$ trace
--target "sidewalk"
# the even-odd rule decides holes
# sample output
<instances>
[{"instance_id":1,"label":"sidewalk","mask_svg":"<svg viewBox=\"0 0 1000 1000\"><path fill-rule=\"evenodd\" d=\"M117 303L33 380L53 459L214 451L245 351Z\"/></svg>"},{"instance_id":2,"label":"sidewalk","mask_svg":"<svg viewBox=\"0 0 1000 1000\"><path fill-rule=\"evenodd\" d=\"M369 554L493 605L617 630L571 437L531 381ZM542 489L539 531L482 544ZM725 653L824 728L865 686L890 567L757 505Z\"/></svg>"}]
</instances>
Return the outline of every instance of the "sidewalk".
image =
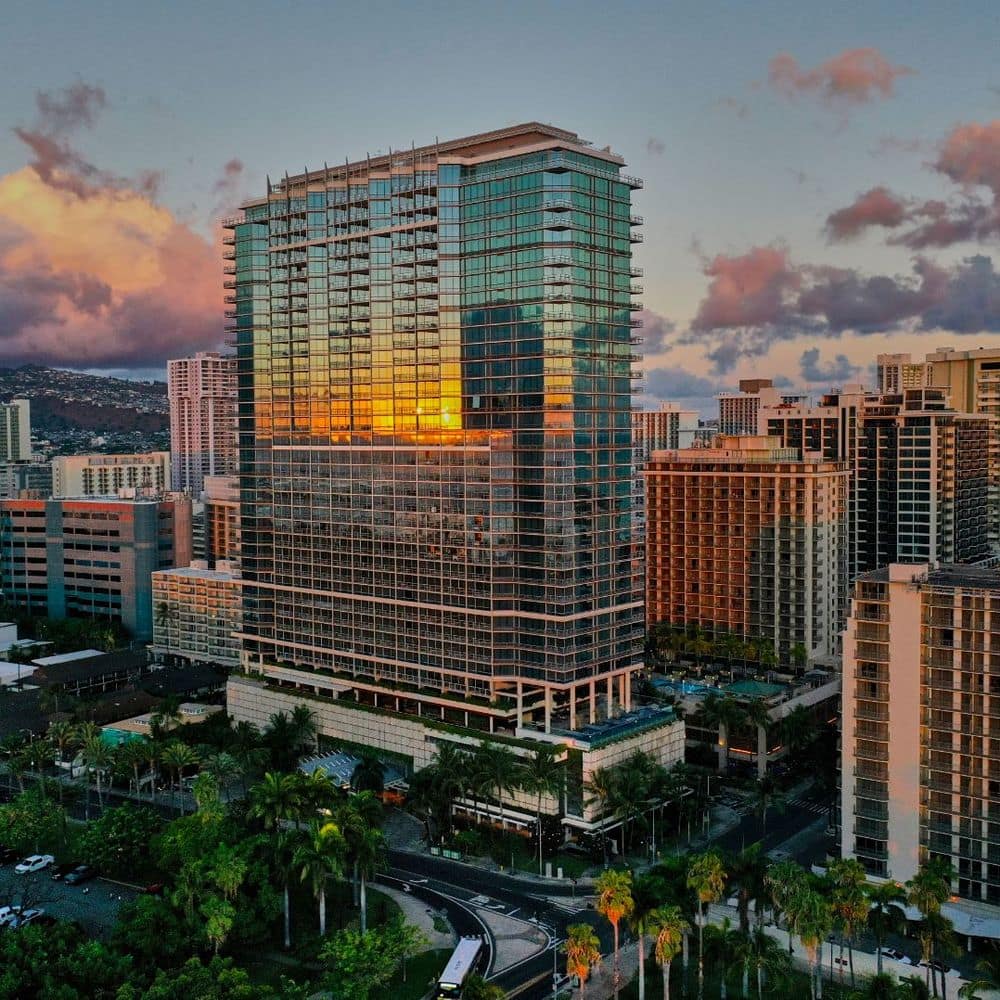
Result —
<instances>
[{"instance_id":1,"label":"sidewalk","mask_svg":"<svg viewBox=\"0 0 1000 1000\"><path fill-rule=\"evenodd\" d=\"M418 928L430 943L420 951L455 947L456 936L452 930L446 933L435 928L434 923L435 910L424 902L407 893L388 886L380 882L375 887L381 893L389 897L400 907L405 922ZM447 921L442 915L438 914L439 918Z\"/></svg>"}]
</instances>

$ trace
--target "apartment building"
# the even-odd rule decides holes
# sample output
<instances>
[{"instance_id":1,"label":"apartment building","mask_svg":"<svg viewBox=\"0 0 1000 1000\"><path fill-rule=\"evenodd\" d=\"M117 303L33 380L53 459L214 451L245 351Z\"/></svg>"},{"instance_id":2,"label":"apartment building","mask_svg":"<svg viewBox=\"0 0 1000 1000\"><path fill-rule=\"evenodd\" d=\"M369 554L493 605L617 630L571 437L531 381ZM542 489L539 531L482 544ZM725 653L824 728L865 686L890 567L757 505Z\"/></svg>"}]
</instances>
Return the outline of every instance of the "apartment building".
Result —
<instances>
[{"instance_id":1,"label":"apartment building","mask_svg":"<svg viewBox=\"0 0 1000 1000\"><path fill-rule=\"evenodd\" d=\"M205 558L211 567L221 560L237 566L240 560L241 542L239 510L239 479L234 477L206 476L202 496L205 524Z\"/></svg>"},{"instance_id":2,"label":"apartment building","mask_svg":"<svg viewBox=\"0 0 1000 1000\"><path fill-rule=\"evenodd\" d=\"M1000 904L1000 573L993 569L955 565L894 565L863 575L855 584L844 641L841 821L842 855L858 858L873 875L905 882L929 858L950 861L956 873L952 889L961 902Z\"/></svg>"},{"instance_id":3,"label":"apartment building","mask_svg":"<svg viewBox=\"0 0 1000 1000\"><path fill-rule=\"evenodd\" d=\"M21 499L0 501L0 589L11 604L56 618L80 616L117 619L137 639L150 639L153 625L151 574L158 569L187 564L190 560L190 499L178 496L162 499Z\"/></svg>"},{"instance_id":4,"label":"apartment building","mask_svg":"<svg viewBox=\"0 0 1000 1000\"><path fill-rule=\"evenodd\" d=\"M878 354L876 361L876 383L879 392L885 394L896 394L911 388L917 389L934 384L931 377L932 367L929 362L914 362L910 354L899 353L897 354Z\"/></svg>"},{"instance_id":5,"label":"apartment building","mask_svg":"<svg viewBox=\"0 0 1000 1000\"><path fill-rule=\"evenodd\" d=\"M172 469L172 488L197 497L203 487L205 476L234 475L238 467L236 428L236 358L214 352L199 352L193 357L171 360L167 363Z\"/></svg>"},{"instance_id":6,"label":"apartment building","mask_svg":"<svg viewBox=\"0 0 1000 1000\"><path fill-rule=\"evenodd\" d=\"M712 634L771 641L781 663L793 662L793 649L800 645L809 656L831 655L845 608L847 583L846 543L849 472L845 463L826 460L783 446L777 438L750 436L719 436L715 447L654 453L645 471L647 511L646 554L646 627L666 622L681 628L695 623Z\"/></svg>"},{"instance_id":7,"label":"apartment building","mask_svg":"<svg viewBox=\"0 0 1000 1000\"><path fill-rule=\"evenodd\" d=\"M0 462L14 462L31 460L30 402L26 399L15 399L6 403L0 403Z\"/></svg>"},{"instance_id":8,"label":"apartment building","mask_svg":"<svg viewBox=\"0 0 1000 1000\"><path fill-rule=\"evenodd\" d=\"M228 221L227 264L235 288L230 316L239 365L241 566L244 581L243 664L280 697L327 696L352 712L385 705L409 719L433 718L481 733L538 734L537 738L622 716L631 709L631 680L642 667L642 570L632 551L631 387L635 333L632 248L641 238L630 195L641 182L624 174L622 158L563 129L530 123L285 177ZM233 678L229 696L239 718L249 703Z\"/></svg>"},{"instance_id":9,"label":"apartment building","mask_svg":"<svg viewBox=\"0 0 1000 1000\"><path fill-rule=\"evenodd\" d=\"M643 463L648 460L653 451L682 449L693 446L699 425L698 411L685 409L677 402L661 402L659 409L637 411L632 414L632 438L637 458Z\"/></svg>"},{"instance_id":10,"label":"apartment building","mask_svg":"<svg viewBox=\"0 0 1000 1000\"><path fill-rule=\"evenodd\" d=\"M761 426L785 445L821 455L825 460L846 462L853 474L848 513L848 555L850 576L894 562L936 560L976 563L990 552L988 511L989 459L995 432L987 418L955 411L949 404L946 393L940 388L908 389L896 394L869 393L857 384L823 395L818 405L784 404L760 408Z\"/></svg>"},{"instance_id":11,"label":"apartment building","mask_svg":"<svg viewBox=\"0 0 1000 1000\"><path fill-rule=\"evenodd\" d=\"M0 461L0 499L15 499L23 495L28 495L44 499L52 495L53 479L52 463L45 461Z\"/></svg>"},{"instance_id":12,"label":"apartment building","mask_svg":"<svg viewBox=\"0 0 1000 1000\"><path fill-rule=\"evenodd\" d=\"M116 496L122 491L144 490L159 493L171 488L171 464L170 453L164 451L141 454L101 454L56 456L52 461L53 497L103 497Z\"/></svg>"},{"instance_id":13,"label":"apartment building","mask_svg":"<svg viewBox=\"0 0 1000 1000\"><path fill-rule=\"evenodd\" d=\"M223 562L212 569L203 564L158 571L152 574L153 626L151 652L155 661L166 665L215 664L230 669L239 667L241 647L238 635L242 629L242 579Z\"/></svg>"}]
</instances>

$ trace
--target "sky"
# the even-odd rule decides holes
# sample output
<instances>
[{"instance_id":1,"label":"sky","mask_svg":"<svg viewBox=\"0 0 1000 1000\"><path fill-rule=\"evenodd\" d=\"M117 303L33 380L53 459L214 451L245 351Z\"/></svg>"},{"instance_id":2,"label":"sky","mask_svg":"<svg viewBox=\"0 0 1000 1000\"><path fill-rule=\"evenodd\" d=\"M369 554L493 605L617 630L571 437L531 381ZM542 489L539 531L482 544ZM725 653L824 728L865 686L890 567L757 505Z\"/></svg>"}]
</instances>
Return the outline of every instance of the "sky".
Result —
<instances>
[{"instance_id":1,"label":"sky","mask_svg":"<svg viewBox=\"0 0 1000 1000\"><path fill-rule=\"evenodd\" d=\"M841 2L524 2L490 3L184 2L152 4L6 0L0 47L0 366L30 362L155 377L168 357L219 345L223 336L220 217L264 190L265 178L386 150L541 119L619 152L646 184L633 201L646 226L634 262L644 268L646 404L669 398L709 411L711 397L743 377L767 377L814 392L869 376L877 352L1000 345L1000 5L993 0Z\"/></svg>"}]
</instances>

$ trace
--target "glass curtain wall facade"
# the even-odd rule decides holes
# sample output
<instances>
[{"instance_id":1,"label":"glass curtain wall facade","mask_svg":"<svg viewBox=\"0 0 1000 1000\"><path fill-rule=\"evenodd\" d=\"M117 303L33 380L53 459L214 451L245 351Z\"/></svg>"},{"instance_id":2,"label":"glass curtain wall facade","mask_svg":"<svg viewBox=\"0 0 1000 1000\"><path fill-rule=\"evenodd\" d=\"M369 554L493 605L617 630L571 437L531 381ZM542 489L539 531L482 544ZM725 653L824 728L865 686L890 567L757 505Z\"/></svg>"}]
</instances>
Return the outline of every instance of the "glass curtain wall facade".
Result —
<instances>
[{"instance_id":1,"label":"glass curtain wall facade","mask_svg":"<svg viewBox=\"0 0 1000 1000\"><path fill-rule=\"evenodd\" d=\"M321 675L348 681L357 698L419 713L476 698L479 725L545 723L579 696L593 718L628 706L628 676L641 662L641 573L632 553L630 413L634 334L631 247L638 238L629 198L639 182L622 174L618 157L592 150L571 133L532 124L287 178L229 223L235 345L238 354L242 563L245 582L244 661L265 676L278 665L284 682L318 687Z\"/></svg>"}]
</instances>

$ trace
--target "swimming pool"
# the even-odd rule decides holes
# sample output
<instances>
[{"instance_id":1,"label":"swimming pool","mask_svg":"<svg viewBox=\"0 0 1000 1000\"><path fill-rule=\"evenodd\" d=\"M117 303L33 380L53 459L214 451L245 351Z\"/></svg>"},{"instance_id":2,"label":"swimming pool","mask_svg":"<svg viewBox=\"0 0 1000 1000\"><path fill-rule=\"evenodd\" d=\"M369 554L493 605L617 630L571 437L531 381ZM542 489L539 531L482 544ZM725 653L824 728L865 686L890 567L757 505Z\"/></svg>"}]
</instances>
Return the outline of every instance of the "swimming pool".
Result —
<instances>
[{"instance_id":1,"label":"swimming pool","mask_svg":"<svg viewBox=\"0 0 1000 1000\"><path fill-rule=\"evenodd\" d=\"M677 680L661 676L652 678L651 682L658 690L674 693L678 695L702 695L716 689L702 683L686 680Z\"/></svg>"}]
</instances>

